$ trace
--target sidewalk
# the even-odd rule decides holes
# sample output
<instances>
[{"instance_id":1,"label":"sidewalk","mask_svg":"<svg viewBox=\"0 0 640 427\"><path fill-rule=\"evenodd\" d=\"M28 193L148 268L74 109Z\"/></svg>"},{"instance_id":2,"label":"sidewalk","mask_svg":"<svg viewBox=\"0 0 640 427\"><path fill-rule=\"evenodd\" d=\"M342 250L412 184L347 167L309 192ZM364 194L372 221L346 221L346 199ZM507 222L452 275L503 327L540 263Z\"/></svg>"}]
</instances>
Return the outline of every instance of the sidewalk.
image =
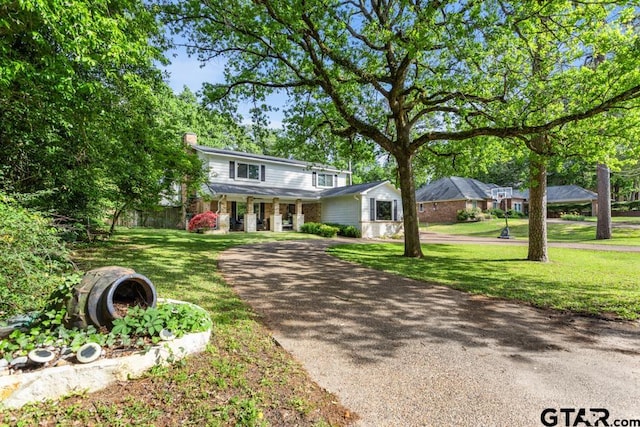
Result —
<instances>
[{"instance_id":1,"label":"sidewalk","mask_svg":"<svg viewBox=\"0 0 640 427\"><path fill-rule=\"evenodd\" d=\"M444 287L415 281L341 261L325 253L327 246L340 242L335 240L308 240L271 243L230 249L219 256L219 270L227 282L260 314L276 340L302 363L319 385L336 394L344 405L360 415L359 426L541 426L540 415L545 408L606 408L613 419L640 419L640 328L638 322L618 323L536 309L527 306L470 295Z\"/></svg>"}]
</instances>

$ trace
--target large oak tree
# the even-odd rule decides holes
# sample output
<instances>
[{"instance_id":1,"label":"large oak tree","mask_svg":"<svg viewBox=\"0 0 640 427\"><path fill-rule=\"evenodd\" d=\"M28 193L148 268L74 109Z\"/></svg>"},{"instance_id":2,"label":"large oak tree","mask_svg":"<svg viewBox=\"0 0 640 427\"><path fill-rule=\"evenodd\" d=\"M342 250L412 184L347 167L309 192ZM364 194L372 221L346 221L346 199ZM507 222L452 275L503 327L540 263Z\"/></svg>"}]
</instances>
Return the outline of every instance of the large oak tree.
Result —
<instances>
[{"instance_id":1,"label":"large oak tree","mask_svg":"<svg viewBox=\"0 0 640 427\"><path fill-rule=\"evenodd\" d=\"M174 31L185 36L203 61L224 57L226 84L209 86L205 93L211 100L234 96L258 97L272 90L288 90L292 113L314 117L316 125L326 124L335 134L347 138L357 134L373 141L396 159L403 202L405 234L405 256L421 257L415 195L413 160L418 150L441 148L454 141L475 141L478 136L510 138L526 145L532 152L534 210L544 209L545 158L553 153L554 131L620 106L627 106L640 96L640 71L636 65L640 47L633 24L637 2L510 1L492 0L421 1L401 0L193 0L174 4L167 2L165 11ZM530 250L529 259L546 261L546 234L540 246ZM586 66L588 57L606 52L607 57L597 69ZM544 234L544 213L534 214L533 230Z\"/></svg>"}]
</instances>

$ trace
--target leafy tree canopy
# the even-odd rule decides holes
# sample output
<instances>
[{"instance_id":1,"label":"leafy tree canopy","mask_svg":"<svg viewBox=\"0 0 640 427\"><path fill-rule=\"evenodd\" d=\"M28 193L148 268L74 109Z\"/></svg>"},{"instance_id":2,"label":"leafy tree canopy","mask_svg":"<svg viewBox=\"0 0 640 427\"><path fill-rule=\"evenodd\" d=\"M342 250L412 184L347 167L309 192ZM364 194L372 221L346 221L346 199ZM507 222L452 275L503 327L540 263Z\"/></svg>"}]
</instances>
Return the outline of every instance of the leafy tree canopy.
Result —
<instances>
[{"instance_id":1,"label":"leafy tree canopy","mask_svg":"<svg viewBox=\"0 0 640 427\"><path fill-rule=\"evenodd\" d=\"M355 134L375 143L395 158L403 200L406 256L421 256L415 201L413 158L420 149L437 151L448 148L442 141L476 141L479 136L517 139L538 155L547 156L554 148L546 144L557 130L620 107L633 108L640 93L640 71L636 63L640 48L634 22L637 12L637 1L618 2L524 1L459 1L419 2L408 0L385 1L296 0L282 1L195 0L178 3L164 2L167 19L177 33L184 34L203 61L222 56L226 61L226 84L209 86L204 95L213 100L247 97L262 99L269 91L287 89L291 102L290 115L305 118L310 129L325 127L348 142ZM604 57L597 67L589 66L591 60Z\"/></svg>"}]
</instances>

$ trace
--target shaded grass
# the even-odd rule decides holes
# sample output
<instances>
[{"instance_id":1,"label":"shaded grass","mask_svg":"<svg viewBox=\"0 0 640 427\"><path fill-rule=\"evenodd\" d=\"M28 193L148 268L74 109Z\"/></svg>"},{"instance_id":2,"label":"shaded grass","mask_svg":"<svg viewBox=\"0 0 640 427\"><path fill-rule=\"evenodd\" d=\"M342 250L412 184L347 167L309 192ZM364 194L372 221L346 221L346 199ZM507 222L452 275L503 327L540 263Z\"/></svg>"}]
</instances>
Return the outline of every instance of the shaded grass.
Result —
<instances>
[{"instance_id":1,"label":"shaded grass","mask_svg":"<svg viewBox=\"0 0 640 427\"><path fill-rule=\"evenodd\" d=\"M557 248L549 248L550 258L554 261L547 263L526 262L527 247L512 245L453 245L437 244L423 245L424 259L404 258L402 244L383 243L379 244L354 244L331 247L330 253L342 259L414 279L442 284L471 293L526 302L535 306L624 319L640 319L640 253L605 252Z\"/></svg>"},{"instance_id":2,"label":"shaded grass","mask_svg":"<svg viewBox=\"0 0 640 427\"><path fill-rule=\"evenodd\" d=\"M74 259L84 271L103 266L116 265L129 267L149 278L155 286L159 297L185 300L199 305L209 312L214 323L211 341L205 353L190 357L171 367L153 369L145 378L121 383L99 392L66 399L61 402L29 405L21 410L0 411L0 424L19 425L157 425L261 426L265 425L338 426L347 424L356 418L337 402L337 398L322 389L310 379L304 369L276 344L248 306L240 300L217 272L217 258L219 253L232 246L277 240L315 238L314 236L295 233L233 233L225 235L192 234L177 230L121 229L112 241L95 246L80 248L74 252Z\"/></svg>"},{"instance_id":3,"label":"shaded grass","mask_svg":"<svg viewBox=\"0 0 640 427\"><path fill-rule=\"evenodd\" d=\"M547 224L548 230L548 242L586 243L608 245L640 245L640 229L636 228L614 227L612 233L612 239L604 240L595 240L595 223L591 225L572 221L564 222L551 222ZM504 219L494 219L485 221L451 224L436 224L427 226L426 230L438 233L479 237L497 237L505 225ZM524 219L509 219L510 234L515 237L524 239L528 238L528 221Z\"/></svg>"}]
</instances>

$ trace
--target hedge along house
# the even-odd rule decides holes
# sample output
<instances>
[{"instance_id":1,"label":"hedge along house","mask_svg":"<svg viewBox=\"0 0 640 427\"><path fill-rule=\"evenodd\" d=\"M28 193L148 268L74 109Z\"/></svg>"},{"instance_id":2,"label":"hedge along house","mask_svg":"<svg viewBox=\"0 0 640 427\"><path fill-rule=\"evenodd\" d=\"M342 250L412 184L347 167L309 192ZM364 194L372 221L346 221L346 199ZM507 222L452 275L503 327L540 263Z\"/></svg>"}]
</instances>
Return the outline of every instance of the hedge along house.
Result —
<instances>
[{"instance_id":1,"label":"hedge along house","mask_svg":"<svg viewBox=\"0 0 640 427\"><path fill-rule=\"evenodd\" d=\"M189 207L189 216L210 210L219 214L218 227L221 231L241 231L250 232L262 230L277 232L288 230L298 231L305 222L335 223L354 226L361 232L363 237L373 238L402 233L402 206L400 192L387 181L349 185L351 172L328 166L288 159L199 146L195 134L185 134L184 140L199 156L207 171L207 182L203 187L203 196L194 200Z\"/></svg>"},{"instance_id":2,"label":"hedge along house","mask_svg":"<svg viewBox=\"0 0 640 427\"><path fill-rule=\"evenodd\" d=\"M479 209L483 211L488 209L495 208L506 210L512 209L522 213L524 209L524 195L514 190L512 198L504 200L499 204L491 198L491 189L499 186L492 184L486 184L475 179L452 176L453 177L442 178L423 186L416 191L416 199L419 221L425 223L441 223L456 222L458 212L470 209Z\"/></svg>"}]
</instances>

